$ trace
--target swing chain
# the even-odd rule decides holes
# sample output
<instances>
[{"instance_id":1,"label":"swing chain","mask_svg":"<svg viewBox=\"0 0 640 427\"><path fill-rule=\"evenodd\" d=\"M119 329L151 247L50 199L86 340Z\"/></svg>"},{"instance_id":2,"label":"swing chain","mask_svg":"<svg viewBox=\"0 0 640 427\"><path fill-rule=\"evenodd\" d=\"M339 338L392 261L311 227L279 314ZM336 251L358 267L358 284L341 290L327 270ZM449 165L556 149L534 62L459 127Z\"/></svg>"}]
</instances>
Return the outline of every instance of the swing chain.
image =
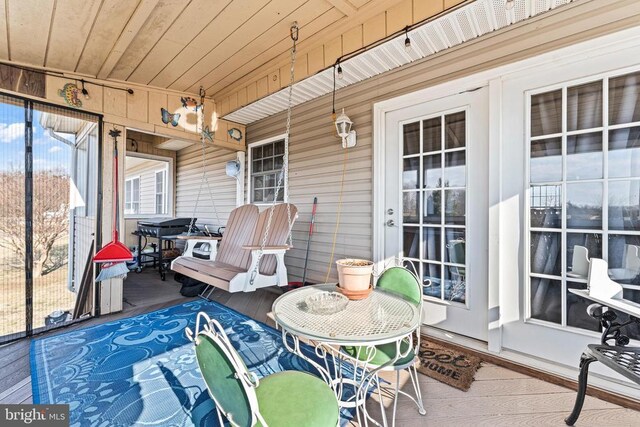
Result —
<instances>
[{"instance_id":1,"label":"swing chain","mask_svg":"<svg viewBox=\"0 0 640 427\"><path fill-rule=\"evenodd\" d=\"M197 211L203 187L206 181L209 196L212 202L214 212L218 225L221 225L217 209L209 181L206 172L206 147L204 131L205 111L204 105L206 94L206 90L201 86L199 91L200 99L200 103L199 107L200 111L200 115L198 115L198 106L196 106L196 114L197 118L196 127L196 132L198 129L198 121L200 125L201 155L202 167L201 165L202 174L196 200L187 233L188 237L194 231ZM213 133L215 136L215 129Z\"/></svg>"},{"instance_id":2,"label":"swing chain","mask_svg":"<svg viewBox=\"0 0 640 427\"><path fill-rule=\"evenodd\" d=\"M250 277L250 287L254 286L255 279L258 273L261 260L263 256L272 223L273 215L277 201L284 180L285 186L288 181L289 141L290 142L291 119L292 101L293 87L295 79L296 46L298 39L299 29L296 21L290 27L290 35L293 42L291 51L290 72L290 80L288 88L288 103L285 138L284 147L283 162L276 188L274 194L273 204L270 208L269 216L258 254L256 263ZM292 237L292 223L290 203L286 203L287 210L288 234L286 243L290 246L293 246Z\"/></svg>"}]
</instances>

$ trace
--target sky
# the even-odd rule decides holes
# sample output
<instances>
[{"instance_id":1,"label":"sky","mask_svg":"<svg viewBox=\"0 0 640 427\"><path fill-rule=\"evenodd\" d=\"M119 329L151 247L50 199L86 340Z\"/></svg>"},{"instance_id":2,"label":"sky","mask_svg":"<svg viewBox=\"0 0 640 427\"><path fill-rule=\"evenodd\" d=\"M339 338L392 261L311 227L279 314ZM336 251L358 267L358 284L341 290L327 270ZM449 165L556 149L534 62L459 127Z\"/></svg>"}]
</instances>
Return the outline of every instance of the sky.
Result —
<instances>
[{"instance_id":1,"label":"sky","mask_svg":"<svg viewBox=\"0 0 640 427\"><path fill-rule=\"evenodd\" d=\"M24 146L24 109L20 106L15 106L7 104L0 104L0 171L15 170L23 171L25 151ZM45 129L41 126L39 121L42 113L34 110L33 141L33 159L34 171L53 170L64 170L68 175L71 162L71 147L51 137L45 133ZM68 139L72 139L74 135L62 135Z\"/></svg>"}]
</instances>

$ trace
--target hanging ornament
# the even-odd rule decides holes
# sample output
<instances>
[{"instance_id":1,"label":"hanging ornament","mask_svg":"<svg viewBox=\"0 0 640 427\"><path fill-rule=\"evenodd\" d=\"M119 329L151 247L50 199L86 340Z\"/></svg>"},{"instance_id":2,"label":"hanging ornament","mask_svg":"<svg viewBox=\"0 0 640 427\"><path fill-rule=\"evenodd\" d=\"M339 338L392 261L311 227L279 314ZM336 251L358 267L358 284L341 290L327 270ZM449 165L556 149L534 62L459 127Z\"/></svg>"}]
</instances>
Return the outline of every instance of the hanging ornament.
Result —
<instances>
[{"instance_id":1,"label":"hanging ornament","mask_svg":"<svg viewBox=\"0 0 640 427\"><path fill-rule=\"evenodd\" d=\"M69 106L76 108L82 108L82 102L79 98L79 95L81 92L77 85L72 83L68 83L64 85L62 89L58 90L58 95L64 98L64 99Z\"/></svg>"},{"instance_id":2,"label":"hanging ornament","mask_svg":"<svg viewBox=\"0 0 640 427\"><path fill-rule=\"evenodd\" d=\"M231 138L237 141L239 141L241 140L243 135L241 130L237 128L232 128L228 130L228 133Z\"/></svg>"}]
</instances>

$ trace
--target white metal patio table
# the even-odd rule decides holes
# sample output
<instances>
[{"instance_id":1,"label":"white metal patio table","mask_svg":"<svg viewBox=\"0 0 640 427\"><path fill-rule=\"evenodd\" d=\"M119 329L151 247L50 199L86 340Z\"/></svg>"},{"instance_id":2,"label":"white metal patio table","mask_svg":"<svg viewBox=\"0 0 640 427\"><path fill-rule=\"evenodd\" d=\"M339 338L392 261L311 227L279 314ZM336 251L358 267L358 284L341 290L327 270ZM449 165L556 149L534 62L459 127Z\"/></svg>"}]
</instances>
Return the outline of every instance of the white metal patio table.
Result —
<instances>
[{"instance_id":1,"label":"white metal patio table","mask_svg":"<svg viewBox=\"0 0 640 427\"><path fill-rule=\"evenodd\" d=\"M402 340L413 340L413 334L419 326L420 313L418 307L399 295L375 288L367 298L360 300L350 300L344 309L334 314L323 315L312 313L307 304L308 298L322 292L336 291L336 284L324 284L304 287L284 294L273 303L273 312L276 323L282 330L283 341L287 349L305 360L316 368L324 379L335 391L342 408L355 408L359 419L362 410L366 424L369 417L364 404L370 386L375 380L378 371L392 364L401 357L405 357L400 350ZM383 365L368 370L367 364L375 354L375 346L396 342L395 357ZM345 359L350 357L339 351L341 346L354 346L364 348L367 360L358 360L358 369L353 369L351 378L343 367ZM300 338L307 340L312 345L319 360L324 361L324 366L306 355L300 348ZM346 398L343 392L350 387L354 394Z\"/></svg>"}]
</instances>

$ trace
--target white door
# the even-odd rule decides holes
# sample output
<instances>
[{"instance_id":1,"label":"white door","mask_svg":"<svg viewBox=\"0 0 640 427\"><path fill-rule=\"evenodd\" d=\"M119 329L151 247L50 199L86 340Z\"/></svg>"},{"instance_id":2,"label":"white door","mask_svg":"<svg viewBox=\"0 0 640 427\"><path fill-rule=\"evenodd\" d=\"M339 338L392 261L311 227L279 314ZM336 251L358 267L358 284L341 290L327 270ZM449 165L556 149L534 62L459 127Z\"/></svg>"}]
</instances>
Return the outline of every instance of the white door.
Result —
<instances>
[{"instance_id":1,"label":"white door","mask_svg":"<svg viewBox=\"0 0 640 427\"><path fill-rule=\"evenodd\" d=\"M384 248L386 265L399 259L430 285L424 289L425 299L424 323L447 331L487 341L488 189L488 88L483 88L454 95L385 113L384 198Z\"/></svg>"}]
</instances>

